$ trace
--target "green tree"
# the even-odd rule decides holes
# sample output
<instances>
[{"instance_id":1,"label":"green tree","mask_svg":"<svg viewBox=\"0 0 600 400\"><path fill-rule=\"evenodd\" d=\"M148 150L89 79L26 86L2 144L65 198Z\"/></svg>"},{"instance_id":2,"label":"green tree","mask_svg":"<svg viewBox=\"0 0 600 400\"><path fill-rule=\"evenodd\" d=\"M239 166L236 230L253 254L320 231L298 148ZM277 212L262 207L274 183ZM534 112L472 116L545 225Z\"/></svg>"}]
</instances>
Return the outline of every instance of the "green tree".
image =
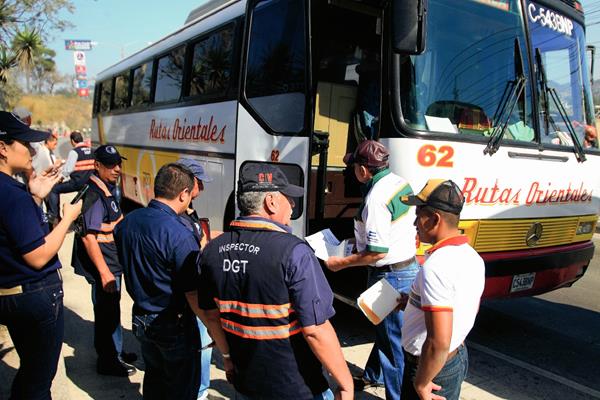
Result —
<instances>
[{"instance_id":1,"label":"green tree","mask_svg":"<svg viewBox=\"0 0 600 400\"><path fill-rule=\"evenodd\" d=\"M25 73L26 83L26 88L27 92L31 92L30 80L32 71L41 57L44 48L41 36L37 31L26 28L22 31L18 31L14 38L12 46L14 56L17 63Z\"/></svg>"},{"instance_id":2,"label":"green tree","mask_svg":"<svg viewBox=\"0 0 600 400\"><path fill-rule=\"evenodd\" d=\"M46 67L50 66L47 62L49 54L43 43L49 39L49 32L62 30L72 25L60 17L60 12L65 10L72 13L75 8L71 0L0 0L0 97L6 98L8 94L5 89L11 77L15 77L9 72L18 66L24 72L28 91L30 90L30 81L32 72L39 62L46 62Z\"/></svg>"}]
</instances>

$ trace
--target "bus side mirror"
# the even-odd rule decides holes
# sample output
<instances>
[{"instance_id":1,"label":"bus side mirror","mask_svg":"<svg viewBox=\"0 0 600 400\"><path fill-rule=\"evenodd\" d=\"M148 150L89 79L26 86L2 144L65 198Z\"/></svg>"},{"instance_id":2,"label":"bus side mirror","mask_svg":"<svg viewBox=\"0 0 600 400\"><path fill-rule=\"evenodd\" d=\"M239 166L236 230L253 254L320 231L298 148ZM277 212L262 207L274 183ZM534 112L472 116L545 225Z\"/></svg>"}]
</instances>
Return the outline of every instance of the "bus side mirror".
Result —
<instances>
[{"instance_id":1,"label":"bus side mirror","mask_svg":"<svg viewBox=\"0 0 600 400\"><path fill-rule=\"evenodd\" d=\"M594 78L594 67L595 53L596 49L595 46L591 45L587 45L586 49L589 53L590 51L590 82L593 86Z\"/></svg>"},{"instance_id":2,"label":"bus side mirror","mask_svg":"<svg viewBox=\"0 0 600 400\"><path fill-rule=\"evenodd\" d=\"M421 54L425 50L426 36L427 4L427 0L392 0L391 14L392 18L392 47L394 52L402 54L414 55Z\"/></svg>"}]
</instances>

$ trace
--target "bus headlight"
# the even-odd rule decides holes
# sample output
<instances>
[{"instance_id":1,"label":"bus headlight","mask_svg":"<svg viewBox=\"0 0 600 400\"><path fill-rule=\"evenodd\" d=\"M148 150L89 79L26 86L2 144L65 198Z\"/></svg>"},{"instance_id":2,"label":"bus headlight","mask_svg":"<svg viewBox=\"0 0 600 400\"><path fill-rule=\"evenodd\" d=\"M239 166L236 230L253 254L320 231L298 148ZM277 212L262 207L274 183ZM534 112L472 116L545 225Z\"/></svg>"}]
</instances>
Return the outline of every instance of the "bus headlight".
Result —
<instances>
[{"instance_id":1,"label":"bus headlight","mask_svg":"<svg viewBox=\"0 0 600 400\"><path fill-rule=\"evenodd\" d=\"M586 221L579 223L579 224L576 231L576 235L579 235L588 234L592 233L594 225L594 221Z\"/></svg>"}]
</instances>

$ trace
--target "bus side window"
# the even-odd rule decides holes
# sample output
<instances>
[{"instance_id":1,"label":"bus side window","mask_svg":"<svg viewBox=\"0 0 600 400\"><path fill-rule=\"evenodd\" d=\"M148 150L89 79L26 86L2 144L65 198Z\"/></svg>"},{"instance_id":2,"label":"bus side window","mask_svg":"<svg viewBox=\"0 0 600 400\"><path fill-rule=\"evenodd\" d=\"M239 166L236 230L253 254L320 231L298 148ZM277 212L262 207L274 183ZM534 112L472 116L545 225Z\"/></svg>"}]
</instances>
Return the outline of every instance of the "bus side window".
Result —
<instances>
[{"instance_id":1,"label":"bus side window","mask_svg":"<svg viewBox=\"0 0 600 400\"><path fill-rule=\"evenodd\" d=\"M180 98L182 86L184 62L185 46L178 47L166 55L158 59L155 96L154 101L157 102L164 102L177 100Z\"/></svg>"},{"instance_id":2,"label":"bus side window","mask_svg":"<svg viewBox=\"0 0 600 400\"><path fill-rule=\"evenodd\" d=\"M129 106L129 71L120 75L115 78L115 92L113 102L112 109L121 109L125 108Z\"/></svg>"},{"instance_id":3,"label":"bus side window","mask_svg":"<svg viewBox=\"0 0 600 400\"><path fill-rule=\"evenodd\" d=\"M153 62L150 61L134 69L133 74L133 79L132 94L131 105L134 106L150 103L150 96L152 77L152 70Z\"/></svg>"},{"instance_id":4,"label":"bus side window","mask_svg":"<svg viewBox=\"0 0 600 400\"><path fill-rule=\"evenodd\" d=\"M101 85L100 112L107 113L110 109L111 98L112 86L112 80L110 79L102 82Z\"/></svg>"},{"instance_id":5,"label":"bus side window","mask_svg":"<svg viewBox=\"0 0 600 400\"><path fill-rule=\"evenodd\" d=\"M287 133L300 133L305 127L306 89L306 47L304 2L287 0L267 0L261 2L254 8L250 30L245 93L249 104L271 128L274 132Z\"/></svg>"},{"instance_id":6,"label":"bus side window","mask_svg":"<svg viewBox=\"0 0 600 400\"><path fill-rule=\"evenodd\" d=\"M230 84L233 49L234 30L233 25L213 33L197 42L193 45L192 64L190 76L189 96L201 96L207 98L226 95L227 90Z\"/></svg>"}]
</instances>

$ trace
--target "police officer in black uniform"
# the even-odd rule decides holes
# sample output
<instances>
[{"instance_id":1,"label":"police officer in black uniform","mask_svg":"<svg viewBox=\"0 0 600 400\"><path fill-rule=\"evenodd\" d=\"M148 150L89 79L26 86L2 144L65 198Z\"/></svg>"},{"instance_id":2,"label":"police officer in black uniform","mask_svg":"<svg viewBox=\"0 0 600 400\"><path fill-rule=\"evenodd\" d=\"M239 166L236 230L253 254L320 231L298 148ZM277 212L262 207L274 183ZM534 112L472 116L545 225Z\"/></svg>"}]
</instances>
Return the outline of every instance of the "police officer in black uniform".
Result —
<instances>
[{"instance_id":1,"label":"police officer in black uniform","mask_svg":"<svg viewBox=\"0 0 600 400\"><path fill-rule=\"evenodd\" d=\"M28 182L29 188L12 178L14 174L30 170L33 151L30 143L44 141L50 134L31 129L13 114L1 111L0 116L0 203L0 324L6 325L20 359L20 365L11 388L11 399L50 399L50 388L56 372L61 349L64 330L62 281L59 271L61 267L57 255L70 225L80 213L81 201L74 205L66 204L63 209L64 218L51 232L40 207L43 199L60 178L57 169L42 175L33 175Z\"/></svg>"},{"instance_id":2,"label":"police officer in black uniform","mask_svg":"<svg viewBox=\"0 0 600 400\"><path fill-rule=\"evenodd\" d=\"M76 273L85 277L91 285L95 319L94 328L94 343L97 354L97 372L103 375L128 376L136 372L136 368L126 363L137 360L135 354L123 352L122 327L120 321L120 299L122 270L113 236L114 227L124 218L115 195L116 185L121 173L121 164L124 159L112 145L102 145L95 150L95 172L88 180L89 189L85 196L82 216L83 222L81 231L76 237L73 261Z\"/></svg>"},{"instance_id":3,"label":"police officer in black uniform","mask_svg":"<svg viewBox=\"0 0 600 400\"><path fill-rule=\"evenodd\" d=\"M307 243L293 235L289 225L295 198L303 196L304 188L290 184L279 167L264 163L247 163L242 167L238 189L238 205L242 216L231 223L232 231L222 234L207 245L203 253L200 266L201 276L198 293L201 318L214 338L222 328L225 332L230 353L222 355L233 362L235 373L229 376L237 391L236 399L263 399L292 400L332 399L333 395L322 372L323 365L338 383L339 399L353 399L353 383L336 335L329 321L334 314L332 293L314 253Z\"/></svg>"}]
</instances>

